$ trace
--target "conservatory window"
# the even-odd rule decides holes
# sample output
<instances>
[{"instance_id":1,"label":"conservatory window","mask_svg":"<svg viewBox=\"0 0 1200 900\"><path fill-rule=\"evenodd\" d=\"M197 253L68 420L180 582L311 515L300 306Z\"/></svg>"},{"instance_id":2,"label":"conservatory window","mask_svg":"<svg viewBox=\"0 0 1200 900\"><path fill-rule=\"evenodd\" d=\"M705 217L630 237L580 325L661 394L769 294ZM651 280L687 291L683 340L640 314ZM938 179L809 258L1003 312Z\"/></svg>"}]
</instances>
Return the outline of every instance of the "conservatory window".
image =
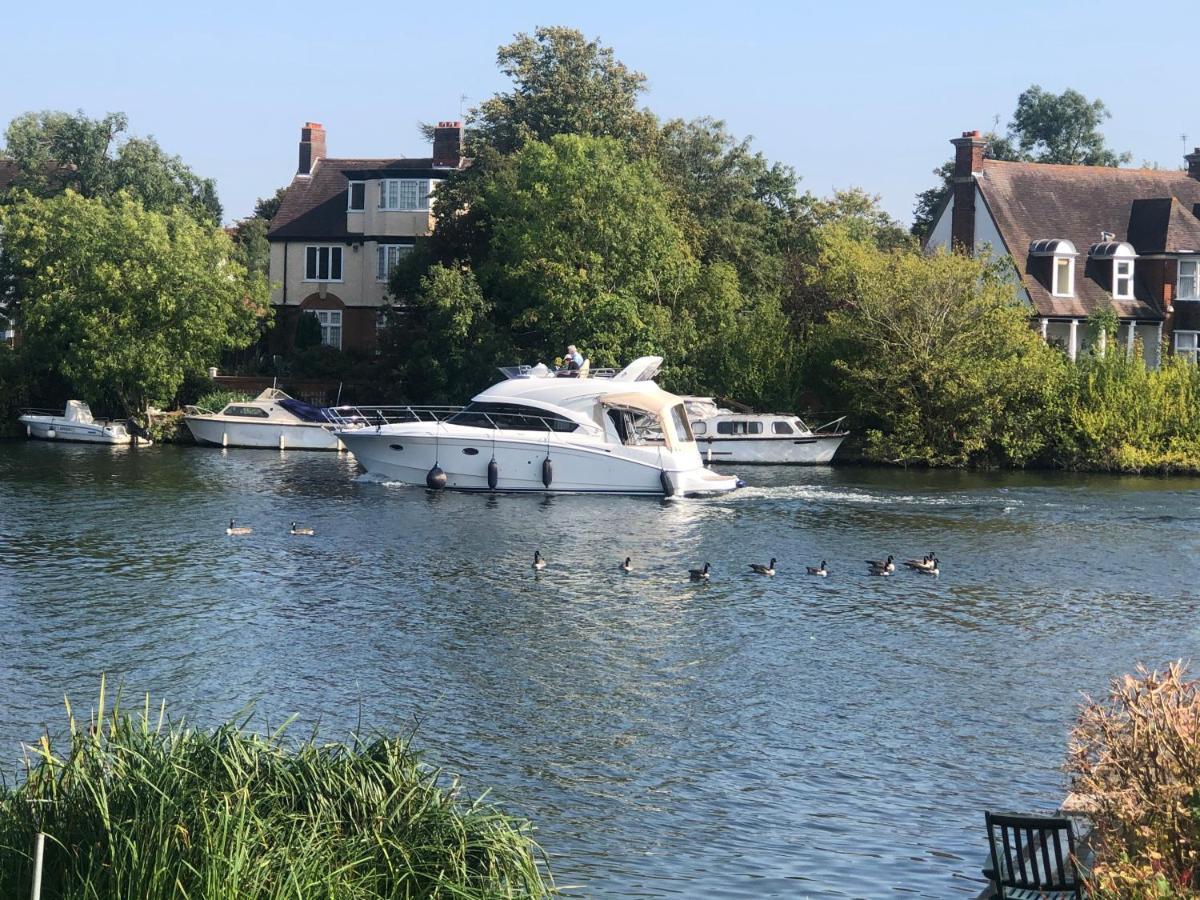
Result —
<instances>
[{"instance_id":1,"label":"conservatory window","mask_svg":"<svg viewBox=\"0 0 1200 900\"><path fill-rule=\"evenodd\" d=\"M1188 261L1182 260L1178 264L1177 293L1177 299L1186 300L1200 299L1200 283L1200 262L1192 260Z\"/></svg>"}]
</instances>

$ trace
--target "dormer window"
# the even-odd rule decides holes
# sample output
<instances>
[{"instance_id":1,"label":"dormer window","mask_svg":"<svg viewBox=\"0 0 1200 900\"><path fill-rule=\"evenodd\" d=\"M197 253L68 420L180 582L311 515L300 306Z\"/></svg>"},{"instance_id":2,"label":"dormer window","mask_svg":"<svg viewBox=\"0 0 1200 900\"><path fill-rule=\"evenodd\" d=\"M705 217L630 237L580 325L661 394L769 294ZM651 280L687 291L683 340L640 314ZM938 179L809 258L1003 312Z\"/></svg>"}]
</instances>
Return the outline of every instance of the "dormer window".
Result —
<instances>
[{"instance_id":1,"label":"dormer window","mask_svg":"<svg viewBox=\"0 0 1200 900\"><path fill-rule=\"evenodd\" d=\"M362 181L349 181L348 200L348 211L365 211L365 206L366 183Z\"/></svg>"},{"instance_id":2,"label":"dormer window","mask_svg":"<svg viewBox=\"0 0 1200 900\"><path fill-rule=\"evenodd\" d=\"M1045 258L1049 260L1050 266L1049 275L1051 294L1056 297L1074 297L1074 281L1076 249L1072 242L1062 239L1035 240L1030 246L1029 255L1035 258Z\"/></svg>"},{"instance_id":3,"label":"dormer window","mask_svg":"<svg viewBox=\"0 0 1200 900\"><path fill-rule=\"evenodd\" d=\"M1092 246L1089 253L1092 259L1101 265L1111 261L1112 269L1111 291L1114 299L1134 299L1134 267L1137 254L1133 247L1125 242L1106 240ZM1103 237L1109 237L1110 233L1105 233Z\"/></svg>"}]
</instances>

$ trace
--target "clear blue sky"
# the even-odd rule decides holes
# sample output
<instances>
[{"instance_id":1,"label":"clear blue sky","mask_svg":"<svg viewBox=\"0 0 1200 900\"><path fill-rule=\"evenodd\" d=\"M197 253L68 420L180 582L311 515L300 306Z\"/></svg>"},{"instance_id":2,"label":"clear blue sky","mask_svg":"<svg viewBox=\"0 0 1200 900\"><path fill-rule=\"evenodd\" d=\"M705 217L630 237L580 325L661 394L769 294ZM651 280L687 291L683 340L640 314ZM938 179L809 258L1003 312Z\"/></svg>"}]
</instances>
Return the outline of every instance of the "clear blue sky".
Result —
<instances>
[{"instance_id":1,"label":"clear blue sky","mask_svg":"<svg viewBox=\"0 0 1200 900\"><path fill-rule=\"evenodd\" d=\"M1189 147L1200 145L1200 111L1190 67L1197 63L1195 3L1028 2L820 3L602 2L311 3L307 2L79 3L70 0L50 6L22 3L5 11L4 50L0 55L0 124L27 110L125 111L135 133L152 135L203 175L215 178L228 219L242 216L294 174L299 127L308 118L326 124L330 156L426 155L416 123L457 116L462 93L476 101L506 87L495 66L495 49L517 32L548 24L571 25L615 48L618 58L650 77L645 103L662 117L718 116L772 159L788 163L802 176L801 187L819 194L856 185L880 195L888 212L908 222L915 193L932 183L930 171L950 154L949 138L966 129L1007 123L1019 92L1035 81L1055 93L1069 86L1105 101L1113 115L1104 129L1113 148L1165 166L1180 166L1186 132Z\"/></svg>"}]
</instances>

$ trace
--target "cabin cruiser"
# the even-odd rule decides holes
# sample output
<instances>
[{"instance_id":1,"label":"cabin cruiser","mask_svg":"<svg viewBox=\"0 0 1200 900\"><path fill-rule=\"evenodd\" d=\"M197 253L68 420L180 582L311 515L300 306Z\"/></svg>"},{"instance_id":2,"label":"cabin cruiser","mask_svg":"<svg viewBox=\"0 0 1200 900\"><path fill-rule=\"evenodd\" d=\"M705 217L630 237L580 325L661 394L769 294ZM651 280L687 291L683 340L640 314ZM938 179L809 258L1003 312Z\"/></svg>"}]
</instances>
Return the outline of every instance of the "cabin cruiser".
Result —
<instances>
[{"instance_id":1,"label":"cabin cruiser","mask_svg":"<svg viewBox=\"0 0 1200 900\"><path fill-rule=\"evenodd\" d=\"M475 396L467 406L430 415L427 408L375 408L341 407L326 412L347 423L337 434L369 473L398 481L459 490L522 492L563 492L693 496L730 491L739 485L737 478L707 470L695 443L681 398L662 390L652 379L663 361L660 357L642 357L620 371L599 378L585 368L573 373L554 373L544 366L503 368L506 379Z\"/></svg>"},{"instance_id":2,"label":"cabin cruiser","mask_svg":"<svg viewBox=\"0 0 1200 900\"><path fill-rule=\"evenodd\" d=\"M799 417L792 415L736 412L720 407L712 397L688 397L684 399L693 433L700 451L708 462L798 464L824 464L829 463L849 432L842 429L845 416L812 430Z\"/></svg>"},{"instance_id":3,"label":"cabin cruiser","mask_svg":"<svg viewBox=\"0 0 1200 900\"><path fill-rule=\"evenodd\" d=\"M335 432L336 426L322 409L295 399L277 388L268 388L251 401L232 401L218 412L195 406L186 406L184 420L197 443L227 447L318 450L338 451L346 449Z\"/></svg>"},{"instance_id":4,"label":"cabin cruiser","mask_svg":"<svg viewBox=\"0 0 1200 900\"><path fill-rule=\"evenodd\" d=\"M149 434L132 422L116 421L108 419L95 419L86 403L76 400L69 400L61 414L56 411L44 410L25 410L18 420L25 425L28 436L41 439L104 444L111 445L152 444Z\"/></svg>"}]
</instances>

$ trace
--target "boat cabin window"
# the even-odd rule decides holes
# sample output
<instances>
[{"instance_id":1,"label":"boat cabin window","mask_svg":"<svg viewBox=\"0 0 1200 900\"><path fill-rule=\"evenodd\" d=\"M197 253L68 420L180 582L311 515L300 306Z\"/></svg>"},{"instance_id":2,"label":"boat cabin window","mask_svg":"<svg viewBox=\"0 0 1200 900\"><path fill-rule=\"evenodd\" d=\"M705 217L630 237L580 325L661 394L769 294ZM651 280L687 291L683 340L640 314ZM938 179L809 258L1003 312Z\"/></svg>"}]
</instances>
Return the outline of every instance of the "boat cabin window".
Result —
<instances>
[{"instance_id":1,"label":"boat cabin window","mask_svg":"<svg viewBox=\"0 0 1200 900\"><path fill-rule=\"evenodd\" d=\"M571 432L578 428L578 424L555 412L514 404L473 402L446 420L447 424L484 428L495 428L509 430Z\"/></svg>"},{"instance_id":2,"label":"boat cabin window","mask_svg":"<svg viewBox=\"0 0 1200 900\"><path fill-rule=\"evenodd\" d=\"M718 434L735 435L753 435L762 433L762 423L757 421L746 421L723 421L717 423Z\"/></svg>"},{"instance_id":3,"label":"boat cabin window","mask_svg":"<svg viewBox=\"0 0 1200 900\"><path fill-rule=\"evenodd\" d=\"M789 423L780 421L773 422L773 432L776 434L793 434L794 430Z\"/></svg>"},{"instance_id":4,"label":"boat cabin window","mask_svg":"<svg viewBox=\"0 0 1200 900\"><path fill-rule=\"evenodd\" d=\"M269 412L259 407L235 405L230 405L223 410L223 415L260 418L269 418Z\"/></svg>"},{"instance_id":5,"label":"boat cabin window","mask_svg":"<svg viewBox=\"0 0 1200 900\"><path fill-rule=\"evenodd\" d=\"M692 425L694 435L704 435L707 431L706 423L702 422L697 422Z\"/></svg>"},{"instance_id":6,"label":"boat cabin window","mask_svg":"<svg viewBox=\"0 0 1200 900\"><path fill-rule=\"evenodd\" d=\"M679 440L685 442L690 442L694 441L694 436L686 414L686 410L684 404L680 403L671 407L670 413L676 435Z\"/></svg>"}]
</instances>

